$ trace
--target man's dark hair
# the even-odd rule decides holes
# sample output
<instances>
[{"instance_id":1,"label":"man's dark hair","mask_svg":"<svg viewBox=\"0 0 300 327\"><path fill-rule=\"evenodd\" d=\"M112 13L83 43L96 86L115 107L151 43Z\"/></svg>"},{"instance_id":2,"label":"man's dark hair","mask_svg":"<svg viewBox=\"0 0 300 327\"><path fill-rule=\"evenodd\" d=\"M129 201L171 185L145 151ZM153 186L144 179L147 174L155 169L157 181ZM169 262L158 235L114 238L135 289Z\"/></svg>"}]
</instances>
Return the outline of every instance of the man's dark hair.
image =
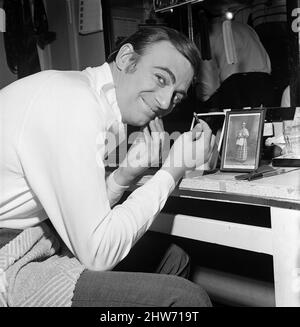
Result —
<instances>
[{"instance_id":1,"label":"man's dark hair","mask_svg":"<svg viewBox=\"0 0 300 327\"><path fill-rule=\"evenodd\" d=\"M198 76L200 68L200 56L199 51L195 44L190 40L183 34L174 29L168 27L160 26L152 26L150 27L145 27L141 28L135 33L124 40L120 43L117 49L110 54L107 60L108 63L113 62L115 59L119 50L124 44L129 43L133 46L135 53L141 56L148 49L146 48L150 46L157 42L164 41L168 41L190 62L193 68L194 72L194 76Z\"/></svg>"}]
</instances>

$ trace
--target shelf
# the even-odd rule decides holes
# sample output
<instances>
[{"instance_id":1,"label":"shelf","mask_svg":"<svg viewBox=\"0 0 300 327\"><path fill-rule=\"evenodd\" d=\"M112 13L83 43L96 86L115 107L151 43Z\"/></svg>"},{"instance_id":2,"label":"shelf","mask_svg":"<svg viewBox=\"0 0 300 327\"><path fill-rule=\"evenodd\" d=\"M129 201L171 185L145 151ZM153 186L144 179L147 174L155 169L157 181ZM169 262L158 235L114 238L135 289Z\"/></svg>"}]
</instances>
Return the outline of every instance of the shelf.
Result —
<instances>
[{"instance_id":1,"label":"shelf","mask_svg":"<svg viewBox=\"0 0 300 327\"><path fill-rule=\"evenodd\" d=\"M183 2L178 3L161 8L155 8L155 0L153 2L154 9L156 13L160 12L164 12L172 9L177 7L189 4L193 4L205 1L203 0L187 0Z\"/></svg>"}]
</instances>

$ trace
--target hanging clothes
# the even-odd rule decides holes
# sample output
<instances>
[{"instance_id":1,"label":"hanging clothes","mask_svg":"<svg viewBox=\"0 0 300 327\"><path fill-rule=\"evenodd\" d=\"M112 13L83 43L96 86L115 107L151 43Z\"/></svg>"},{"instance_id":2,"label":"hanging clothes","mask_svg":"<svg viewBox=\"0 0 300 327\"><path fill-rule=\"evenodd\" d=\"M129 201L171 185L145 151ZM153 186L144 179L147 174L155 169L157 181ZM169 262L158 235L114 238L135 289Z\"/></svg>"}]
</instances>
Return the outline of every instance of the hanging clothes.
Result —
<instances>
[{"instance_id":1,"label":"hanging clothes","mask_svg":"<svg viewBox=\"0 0 300 327\"><path fill-rule=\"evenodd\" d=\"M7 63L11 71L20 78L33 74L41 70L37 49L37 45L43 49L45 45L55 40L55 33L48 31L47 18L42 0L4 0L3 7L6 13L6 32L4 35L4 41ZM32 16L31 4L33 7L33 14Z\"/></svg>"},{"instance_id":2,"label":"hanging clothes","mask_svg":"<svg viewBox=\"0 0 300 327\"><path fill-rule=\"evenodd\" d=\"M6 17L5 12L3 8L3 0L0 0L0 32L5 32L6 22Z\"/></svg>"},{"instance_id":3,"label":"hanging clothes","mask_svg":"<svg viewBox=\"0 0 300 327\"><path fill-rule=\"evenodd\" d=\"M207 19L206 14L204 10L199 10L198 15L199 32L196 36L196 44L198 45L201 52L201 56L202 60L211 60L211 49L209 35L209 23Z\"/></svg>"},{"instance_id":4,"label":"hanging clothes","mask_svg":"<svg viewBox=\"0 0 300 327\"><path fill-rule=\"evenodd\" d=\"M37 45L42 49L44 49L46 45L47 45L52 42L56 39L56 33L48 30L48 22L46 12L44 7L43 0L33 0L33 22L37 39Z\"/></svg>"}]
</instances>

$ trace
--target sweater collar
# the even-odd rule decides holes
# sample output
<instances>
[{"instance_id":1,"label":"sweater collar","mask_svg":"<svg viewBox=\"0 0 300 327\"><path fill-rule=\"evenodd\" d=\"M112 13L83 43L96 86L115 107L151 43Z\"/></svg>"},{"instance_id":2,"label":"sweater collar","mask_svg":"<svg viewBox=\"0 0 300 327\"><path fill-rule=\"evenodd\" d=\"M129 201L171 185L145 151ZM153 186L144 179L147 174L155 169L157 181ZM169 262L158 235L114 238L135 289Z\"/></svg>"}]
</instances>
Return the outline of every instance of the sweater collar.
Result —
<instances>
[{"instance_id":1,"label":"sweater collar","mask_svg":"<svg viewBox=\"0 0 300 327\"><path fill-rule=\"evenodd\" d=\"M103 65L96 67L90 68L92 67L87 68L86 71L92 78L93 87L99 96L105 98L108 104L107 108L102 108L105 110L106 124L106 129L111 131L111 132L119 137L119 142L122 142L125 137L125 126L122 121L121 112L117 102L116 91L111 70L111 69L108 63L104 63Z\"/></svg>"},{"instance_id":2,"label":"sweater collar","mask_svg":"<svg viewBox=\"0 0 300 327\"><path fill-rule=\"evenodd\" d=\"M120 109L117 102L116 91L111 70L108 63L104 63L104 64L98 67L91 68L91 67L87 68L86 70L92 77L94 85L98 94L103 95L108 103L110 108L106 112L108 127L113 123L119 122L117 123L122 124L122 118Z\"/></svg>"}]
</instances>

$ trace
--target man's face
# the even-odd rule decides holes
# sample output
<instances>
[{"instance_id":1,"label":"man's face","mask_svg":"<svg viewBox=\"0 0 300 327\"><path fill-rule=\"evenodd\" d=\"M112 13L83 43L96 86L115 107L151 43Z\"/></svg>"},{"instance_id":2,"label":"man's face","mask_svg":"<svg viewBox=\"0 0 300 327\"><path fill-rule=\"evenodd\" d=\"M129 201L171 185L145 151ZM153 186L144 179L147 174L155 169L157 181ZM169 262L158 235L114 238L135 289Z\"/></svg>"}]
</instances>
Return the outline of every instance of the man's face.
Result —
<instances>
[{"instance_id":1,"label":"man's face","mask_svg":"<svg viewBox=\"0 0 300 327\"><path fill-rule=\"evenodd\" d=\"M171 112L175 105L181 101L185 96L193 78L193 69L189 61L169 42L165 41L161 41L147 48L144 54L140 56L132 68L132 61L128 60L126 68L121 71L116 87L118 104L120 108L123 122L135 126L142 126L146 124L157 116L163 116ZM128 55L127 59L133 55L128 49ZM126 50L123 59L126 58Z\"/></svg>"}]
</instances>

